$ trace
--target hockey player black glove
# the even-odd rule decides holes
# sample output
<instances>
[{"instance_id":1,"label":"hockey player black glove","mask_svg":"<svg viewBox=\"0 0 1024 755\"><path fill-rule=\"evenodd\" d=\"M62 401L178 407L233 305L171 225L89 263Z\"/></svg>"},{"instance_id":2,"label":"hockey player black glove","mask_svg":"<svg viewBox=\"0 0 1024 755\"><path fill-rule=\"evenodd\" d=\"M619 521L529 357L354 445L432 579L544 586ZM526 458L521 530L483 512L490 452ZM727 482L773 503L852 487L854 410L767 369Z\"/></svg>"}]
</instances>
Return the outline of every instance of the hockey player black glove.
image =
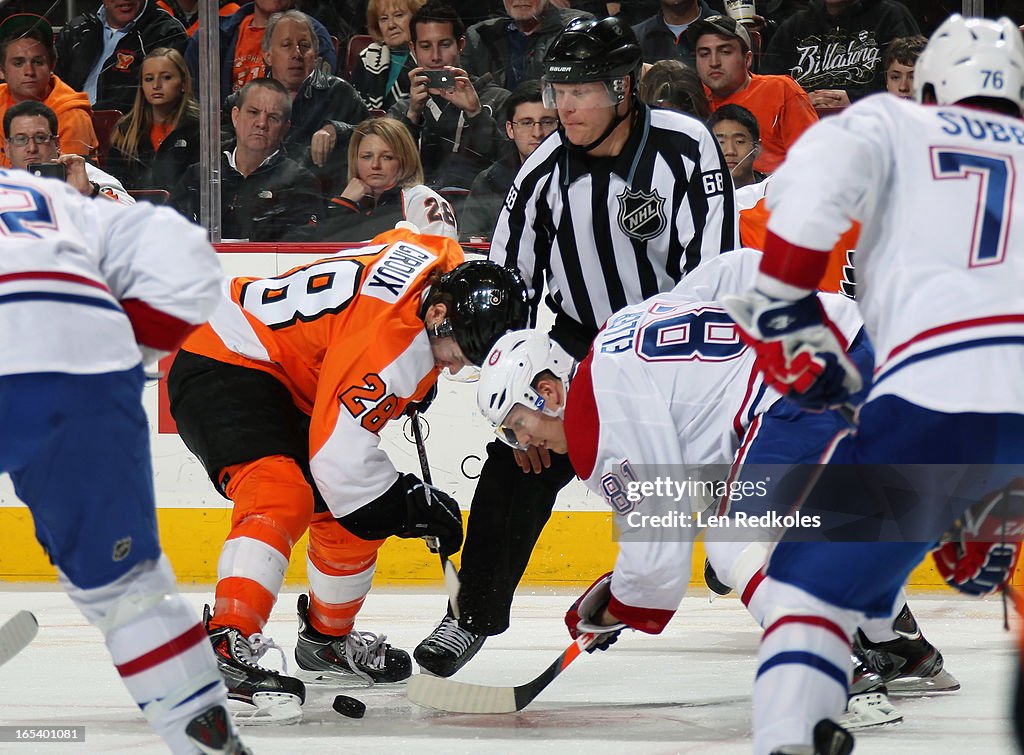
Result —
<instances>
[{"instance_id":1,"label":"hockey player black glove","mask_svg":"<svg viewBox=\"0 0 1024 755\"><path fill-rule=\"evenodd\" d=\"M463 537L462 521L459 507L455 500L445 492L425 483L413 475L404 473L401 478L406 487L405 492L408 511L405 531L397 533L399 537L408 538L431 536L438 538L441 553L450 556L461 548Z\"/></svg>"},{"instance_id":2,"label":"hockey player black glove","mask_svg":"<svg viewBox=\"0 0 1024 755\"><path fill-rule=\"evenodd\" d=\"M394 484L382 495L348 515L338 519L339 523L356 536L367 540L380 539L393 535L403 538L433 536L438 538L441 552L449 556L461 548L463 536L462 521L457 503L446 493L423 483L419 478L410 474L400 474Z\"/></svg>"},{"instance_id":3,"label":"hockey player black glove","mask_svg":"<svg viewBox=\"0 0 1024 755\"><path fill-rule=\"evenodd\" d=\"M405 414L410 417L415 413L422 414L426 412L438 395L438 389L436 383L430 387L424 398L416 402L410 402L406 407Z\"/></svg>"}]
</instances>

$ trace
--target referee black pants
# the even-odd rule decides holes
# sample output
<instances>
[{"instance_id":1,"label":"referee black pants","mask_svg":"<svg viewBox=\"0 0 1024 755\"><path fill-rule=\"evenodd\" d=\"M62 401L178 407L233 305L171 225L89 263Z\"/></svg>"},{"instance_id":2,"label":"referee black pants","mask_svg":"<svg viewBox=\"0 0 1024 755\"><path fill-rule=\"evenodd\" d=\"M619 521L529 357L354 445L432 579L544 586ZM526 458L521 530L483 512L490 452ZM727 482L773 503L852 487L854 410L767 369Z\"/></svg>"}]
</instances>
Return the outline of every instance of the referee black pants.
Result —
<instances>
[{"instance_id":1,"label":"referee black pants","mask_svg":"<svg viewBox=\"0 0 1024 755\"><path fill-rule=\"evenodd\" d=\"M511 448L496 440L487 445L487 455L472 501L461 561L459 603L462 626L478 634L495 635L504 632L509 626L510 608L515 590L525 570L534 547L550 515L558 492L573 479L574 473L567 455L551 454L551 466L540 473L524 473L516 462Z\"/></svg>"}]
</instances>

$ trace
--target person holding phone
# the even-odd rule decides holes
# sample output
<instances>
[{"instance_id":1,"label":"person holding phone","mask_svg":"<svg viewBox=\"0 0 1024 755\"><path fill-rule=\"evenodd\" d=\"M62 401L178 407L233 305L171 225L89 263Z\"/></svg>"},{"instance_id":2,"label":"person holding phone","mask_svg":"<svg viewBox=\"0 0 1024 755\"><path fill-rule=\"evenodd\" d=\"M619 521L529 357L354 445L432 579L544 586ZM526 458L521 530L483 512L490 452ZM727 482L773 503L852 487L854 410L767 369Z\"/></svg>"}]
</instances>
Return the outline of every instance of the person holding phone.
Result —
<instances>
[{"instance_id":1,"label":"person holding phone","mask_svg":"<svg viewBox=\"0 0 1024 755\"><path fill-rule=\"evenodd\" d=\"M436 189L448 187L470 188L477 175L490 167L501 158L509 143L493 116L502 110L510 92L492 83L492 76L471 77L462 66L460 55L465 46L465 26L454 9L436 0L432 0L414 13L410 23L412 46L417 66L410 71L410 91L390 108L389 115L404 124L417 141L422 159L426 185Z\"/></svg>"},{"instance_id":2,"label":"person holding phone","mask_svg":"<svg viewBox=\"0 0 1024 755\"><path fill-rule=\"evenodd\" d=\"M63 180L84 196L93 198L102 197L127 205L135 204L135 200L130 196L118 179L86 161L81 155L71 154L61 155L57 117L53 110L38 101L28 100L10 107L3 116L3 129L5 141L5 150L10 160L12 168L29 171L35 175Z\"/></svg>"}]
</instances>

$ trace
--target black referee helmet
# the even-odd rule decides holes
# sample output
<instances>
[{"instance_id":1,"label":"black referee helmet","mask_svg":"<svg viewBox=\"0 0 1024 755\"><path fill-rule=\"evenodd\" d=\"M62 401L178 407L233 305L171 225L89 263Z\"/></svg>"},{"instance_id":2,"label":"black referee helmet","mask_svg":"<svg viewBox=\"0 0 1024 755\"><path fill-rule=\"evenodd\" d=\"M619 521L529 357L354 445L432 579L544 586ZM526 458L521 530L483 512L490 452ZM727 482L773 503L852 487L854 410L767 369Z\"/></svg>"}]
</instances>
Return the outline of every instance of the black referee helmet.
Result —
<instances>
[{"instance_id":1,"label":"black referee helmet","mask_svg":"<svg viewBox=\"0 0 1024 755\"><path fill-rule=\"evenodd\" d=\"M632 76L631 93L635 100L642 63L642 53L636 37L630 26L614 16L599 20L593 19L576 19L567 24L548 50L544 60L544 82L569 83L598 81L621 82L627 74ZM624 85L613 85L611 91L617 95L617 102L624 100Z\"/></svg>"}]
</instances>

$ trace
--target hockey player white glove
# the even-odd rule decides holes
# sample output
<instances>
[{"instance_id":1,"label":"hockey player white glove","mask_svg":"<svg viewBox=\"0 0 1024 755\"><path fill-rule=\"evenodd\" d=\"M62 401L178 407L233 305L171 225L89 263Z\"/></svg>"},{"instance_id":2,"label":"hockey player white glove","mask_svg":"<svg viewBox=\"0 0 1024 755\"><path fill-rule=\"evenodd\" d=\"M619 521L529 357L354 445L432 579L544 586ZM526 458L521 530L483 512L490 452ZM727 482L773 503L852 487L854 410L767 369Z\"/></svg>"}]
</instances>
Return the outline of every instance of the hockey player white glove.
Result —
<instances>
[{"instance_id":1,"label":"hockey player white glove","mask_svg":"<svg viewBox=\"0 0 1024 755\"><path fill-rule=\"evenodd\" d=\"M596 580L587 590L568 610L565 616L565 622L571 637L576 640L581 634L591 633L597 635L586 651L605 650L617 641L619 633L629 625L621 622L607 626L596 623L612 598L610 588L613 572L609 572Z\"/></svg>"},{"instance_id":2,"label":"hockey player white glove","mask_svg":"<svg viewBox=\"0 0 1024 755\"><path fill-rule=\"evenodd\" d=\"M813 293L795 301L776 299L755 290L743 295L722 297L722 304L737 325L742 339L755 350L757 355L755 365L771 386L808 410L819 411L844 404L863 384L856 367L846 354L843 337L824 311L817 296Z\"/></svg>"}]
</instances>

